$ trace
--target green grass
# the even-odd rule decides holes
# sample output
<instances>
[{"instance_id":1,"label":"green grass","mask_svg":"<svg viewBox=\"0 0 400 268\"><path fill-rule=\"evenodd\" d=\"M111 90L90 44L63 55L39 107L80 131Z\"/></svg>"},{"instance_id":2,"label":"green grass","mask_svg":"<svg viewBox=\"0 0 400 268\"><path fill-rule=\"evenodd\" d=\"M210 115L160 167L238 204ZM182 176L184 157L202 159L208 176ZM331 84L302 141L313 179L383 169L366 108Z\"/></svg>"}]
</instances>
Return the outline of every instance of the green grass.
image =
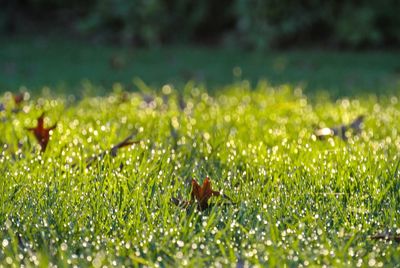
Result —
<instances>
[{"instance_id":1,"label":"green grass","mask_svg":"<svg viewBox=\"0 0 400 268\"><path fill-rule=\"evenodd\" d=\"M327 91L332 97L355 96L361 93L377 93L381 94L392 93L399 89L400 79L400 52L369 51L359 52L311 51L304 50L281 52L246 52L231 48L214 48L185 46L165 48L141 49L93 44L57 37L38 37L33 38L25 37L1 38L0 43L0 91L16 91L23 85L31 91L40 94L47 85L54 92L82 95L84 81L90 80L96 87L95 92L85 92L93 95L106 94L114 82L121 82L130 90L137 90L131 81L135 77L140 77L148 84L157 88L166 83L172 83L180 88L190 79L205 84L211 92L227 84L246 79L255 86L259 79L266 79L273 85L289 84L302 86L307 94L315 94L321 90Z\"/></svg>"},{"instance_id":2,"label":"green grass","mask_svg":"<svg viewBox=\"0 0 400 268\"><path fill-rule=\"evenodd\" d=\"M30 100L19 113L12 113L13 105L5 96L6 111L1 112L1 142L7 145L0 155L0 248L0 264L49 267L50 263L62 267L75 265L100 267L141 265L156 266L218 266L235 265L304 266L319 267L323 265L339 267L394 266L400 263L400 246L396 241L374 241L370 236L382 232L400 233L400 180L398 172L400 137L400 109L399 96L367 96L333 101L323 97L311 101L299 90L288 86L272 87L262 82L251 90L247 81L232 84L212 94L190 82L180 89L147 90L146 94L130 93L124 97L118 92L102 97L87 97L78 102L62 97L42 97ZM169 198L179 196L189 198L191 177L201 180L210 176L214 188L228 195L236 204L219 205L219 198L211 198L217 204L211 209L203 212L182 210L171 203ZM367 115L361 135L351 137L347 143L335 137L322 142L313 138L314 126L330 126L349 122L361 114ZM32 127L42 111L46 111L46 126L58 122L45 153L40 155L35 138L24 128ZM123 139L133 131L141 144L121 149L115 158L107 156L89 169L84 169L84 159L105 150ZM184 92L182 96L187 105L184 110L179 109L179 92Z\"/></svg>"}]
</instances>

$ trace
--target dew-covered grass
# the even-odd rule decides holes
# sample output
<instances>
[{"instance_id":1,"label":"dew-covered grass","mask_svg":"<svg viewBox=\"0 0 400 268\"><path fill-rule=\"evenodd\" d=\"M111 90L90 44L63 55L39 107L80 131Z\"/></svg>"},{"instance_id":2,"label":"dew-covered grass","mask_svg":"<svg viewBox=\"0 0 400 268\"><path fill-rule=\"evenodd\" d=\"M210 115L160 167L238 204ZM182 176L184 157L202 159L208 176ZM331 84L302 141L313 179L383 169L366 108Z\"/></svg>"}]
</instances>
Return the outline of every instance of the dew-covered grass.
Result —
<instances>
[{"instance_id":1,"label":"dew-covered grass","mask_svg":"<svg viewBox=\"0 0 400 268\"><path fill-rule=\"evenodd\" d=\"M0 266L60 266L127 267L144 265L152 267L177 266L228 266L235 267L258 266L320 267L324 265L339 267L376 267L393 266L400 263L400 244L392 239L376 240L371 237L381 233L393 236L400 234L400 180L398 172L400 141L400 109L399 96L376 97L372 96L338 100L307 98L300 89L288 86L272 87L262 81L253 89L244 80L208 95L206 89L189 83L183 88L176 89L167 84L160 90L145 89L146 93L125 93L120 90L104 97L89 97L78 101L71 98L34 97L22 104L18 111L7 93L0 99L6 109L1 111L0 138L2 149L0 156ZM211 197L214 206L205 211L183 210L170 202L171 197L190 199L191 177L202 182L207 175L211 178L213 188L229 196L234 204L221 203L221 198ZM319 141L313 134L316 128L348 123L360 115L366 115L361 134L344 141L337 137ZM42 111L46 114L45 127L57 123L45 152L41 153L34 136L25 128L34 127ZM107 154L87 168L85 159L105 151L132 134L139 143L120 149L115 157Z\"/></svg>"}]
</instances>

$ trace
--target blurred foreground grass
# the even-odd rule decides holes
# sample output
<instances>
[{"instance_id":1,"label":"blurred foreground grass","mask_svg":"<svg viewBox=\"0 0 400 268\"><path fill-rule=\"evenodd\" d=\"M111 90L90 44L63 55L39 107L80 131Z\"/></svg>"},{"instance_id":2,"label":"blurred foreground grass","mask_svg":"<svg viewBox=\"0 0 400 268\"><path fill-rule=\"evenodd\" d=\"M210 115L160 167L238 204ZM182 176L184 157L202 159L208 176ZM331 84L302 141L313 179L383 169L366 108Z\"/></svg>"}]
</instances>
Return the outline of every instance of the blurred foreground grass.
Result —
<instances>
[{"instance_id":1,"label":"blurred foreground grass","mask_svg":"<svg viewBox=\"0 0 400 268\"><path fill-rule=\"evenodd\" d=\"M114 82L123 83L128 90L136 90L131 80L138 76L151 86L158 88L167 83L171 83L180 88L189 80L205 84L210 92L227 84L244 79L248 80L254 85L261 79L267 79L273 86L287 83L304 86L304 91L309 94L316 94L322 90L329 93L331 97L350 96L373 93L379 95L398 91L400 82L400 52L384 52L376 51L354 52L325 51L321 50L277 52L244 52L233 48L197 47L188 46L164 48L141 49L90 44L73 40L51 37L38 37L32 38L24 37L2 38L0 42L0 91L17 91L22 85L32 92L40 93L46 85L56 93L81 95L83 91L90 95L106 94ZM95 86L90 93L84 82L91 81Z\"/></svg>"}]
</instances>

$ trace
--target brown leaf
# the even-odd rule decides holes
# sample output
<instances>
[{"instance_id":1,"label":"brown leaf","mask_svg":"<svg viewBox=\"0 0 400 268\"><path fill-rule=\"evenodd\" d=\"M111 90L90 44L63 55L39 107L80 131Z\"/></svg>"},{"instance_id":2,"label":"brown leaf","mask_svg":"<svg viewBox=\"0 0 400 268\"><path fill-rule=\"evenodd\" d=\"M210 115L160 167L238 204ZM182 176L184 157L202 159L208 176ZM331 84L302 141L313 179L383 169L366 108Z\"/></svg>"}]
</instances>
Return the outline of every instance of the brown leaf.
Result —
<instances>
[{"instance_id":1,"label":"brown leaf","mask_svg":"<svg viewBox=\"0 0 400 268\"><path fill-rule=\"evenodd\" d=\"M192 178L192 194L191 192L192 203L193 201L197 202L198 207L200 210L204 210L208 208L208 200L213 196L220 196L220 192L212 190L210 180L207 176L202 185L201 187L196 180Z\"/></svg>"},{"instance_id":2,"label":"brown leaf","mask_svg":"<svg viewBox=\"0 0 400 268\"><path fill-rule=\"evenodd\" d=\"M396 234L388 233L381 233L371 236L371 239L376 240L384 240L391 241L400 242L400 234L394 235Z\"/></svg>"},{"instance_id":3,"label":"brown leaf","mask_svg":"<svg viewBox=\"0 0 400 268\"><path fill-rule=\"evenodd\" d=\"M131 141L131 140L134 135L135 134L131 134L121 142L111 148L110 153L114 158L117 154L117 151L121 148L126 147L131 145L140 143L140 141Z\"/></svg>"},{"instance_id":4,"label":"brown leaf","mask_svg":"<svg viewBox=\"0 0 400 268\"><path fill-rule=\"evenodd\" d=\"M57 123L48 128L45 128L44 125L44 113L42 113L42 114L37 120L37 126L33 128L27 128L27 130L32 131L36 139L40 145L41 147L41 152L44 152L46 149L50 136L50 131L56 128Z\"/></svg>"},{"instance_id":5,"label":"brown leaf","mask_svg":"<svg viewBox=\"0 0 400 268\"><path fill-rule=\"evenodd\" d=\"M324 128L318 129L314 131L315 136L319 139L323 139L328 137L332 137L336 136L339 137L345 141L348 139L348 135L350 130L352 130L354 135L356 135L360 134L361 130L361 126L365 118L365 116L363 115L359 115L354 121L347 125L340 125L335 127L329 128Z\"/></svg>"},{"instance_id":6,"label":"brown leaf","mask_svg":"<svg viewBox=\"0 0 400 268\"><path fill-rule=\"evenodd\" d=\"M231 201L229 197L217 191L212 190L210 178L206 177L201 187L195 179L192 179L191 184L192 184L191 199L190 201L187 201L172 197L171 202L180 207L184 209L189 208L192 204L196 204L198 209L201 211L203 211L210 207L209 200L212 196L220 196Z\"/></svg>"},{"instance_id":7,"label":"brown leaf","mask_svg":"<svg viewBox=\"0 0 400 268\"><path fill-rule=\"evenodd\" d=\"M88 167L97 159L103 159L106 154L109 153L112 157L116 157L117 153L120 148L126 147L131 145L140 143L140 141L131 141L131 140L134 135L133 133L130 135L121 142L114 146L108 151L105 151L95 156L91 157L86 160L86 167Z\"/></svg>"},{"instance_id":8,"label":"brown leaf","mask_svg":"<svg viewBox=\"0 0 400 268\"><path fill-rule=\"evenodd\" d=\"M332 128L333 134L333 136L337 136L341 138L343 140L347 140L346 131L348 130L348 126L344 125L340 125L342 126L334 127Z\"/></svg>"},{"instance_id":9,"label":"brown leaf","mask_svg":"<svg viewBox=\"0 0 400 268\"><path fill-rule=\"evenodd\" d=\"M29 99L29 93L25 92L22 92L16 95L12 95L14 102L17 106L21 104L24 101Z\"/></svg>"},{"instance_id":10,"label":"brown leaf","mask_svg":"<svg viewBox=\"0 0 400 268\"><path fill-rule=\"evenodd\" d=\"M349 124L349 128L353 129L356 134L359 134L361 131L361 127L365 119L365 116L363 115L361 115L357 117L353 122Z\"/></svg>"},{"instance_id":11,"label":"brown leaf","mask_svg":"<svg viewBox=\"0 0 400 268\"><path fill-rule=\"evenodd\" d=\"M333 129L329 128L323 128L315 130L315 132L314 132L316 136L320 139L324 138L325 137L329 137L334 135L334 133Z\"/></svg>"},{"instance_id":12,"label":"brown leaf","mask_svg":"<svg viewBox=\"0 0 400 268\"><path fill-rule=\"evenodd\" d=\"M171 200L172 203L179 207L183 209L187 209L192 203L189 201L182 200L174 197L172 197Z\"/></svg>"}]
</instances>

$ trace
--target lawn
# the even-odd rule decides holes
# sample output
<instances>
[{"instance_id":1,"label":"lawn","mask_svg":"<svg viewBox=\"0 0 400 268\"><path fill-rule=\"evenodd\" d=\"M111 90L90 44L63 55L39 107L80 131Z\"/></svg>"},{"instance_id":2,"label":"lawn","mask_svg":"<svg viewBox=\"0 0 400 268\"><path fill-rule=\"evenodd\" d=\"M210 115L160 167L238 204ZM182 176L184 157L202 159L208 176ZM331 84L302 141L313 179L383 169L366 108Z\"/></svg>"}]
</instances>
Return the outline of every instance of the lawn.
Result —
<instances>
[{"instance_id":1,"label":"lawn","mask_svg":"<svg viewBox=\"0 0 400 268\"><path fill-rule=\"evenodd\" d=\"M97 44L51 36L38 36L34 37L19 36L10 38L0 38L0 92L9 91L16 91L22 86L39 95L43 92L48 93L50 88L52 93L63 94L74 94L80 96L107 94L114 83L122 83L129 91L138 91L137 86L131 81L138 76L147 84L158 90L164 83L172 83L180 90L188 80L193 80L206 86L210 93L228 84L247 79L254 87L260 79L267 79L271 85L289 84L302 87L307 95L318 95L321 91L328 92L333 98L363 94L391 94L400 88L400 51L372 51L350 52L315 50L252 52L241 51L234 48L226 48L186 46L155 48L145 49ZM89 80L94 87L88 85Z\"/></svg>"},{"instance_id":2,"label":"lawn","mask_svg":"<svg viewBox=\"0 0 400 268\"><path fill-rule=\"evenodd\" d=\"M239 79L214 92L191 81L179 87L166 84L158 90L136 80L137 92L126 92L122 86L115 84L113 93L76 100L70 97L35 96L17 105L8 94L1 98L4 108L1 117L0 191L0 264L19 266L108 266L221 266L244 267L248 265L290 266L383 267L399 265L400 261L400 204L399 151L400 111L399 94L377 96L369 94L335 100L319 95L311 99L298 87L286 85L275 86L266 82L252 83ZM191 178L202 183L208 175L218 196L210 197L208 209L199 209L196 200L183 209L170 200L191 200ZM360 115L366 116L360 131L348 131L345 141L336 135L321 140L313 134L316 129L350 123ZM41 113L45 112L45 129L56 124L46 149L42 154L33 133L25 128L34 128ZM109 149L131 135L135 143ZM372 80L381 74L370 64ZM39 76L33 83L42 83L47 77ZM71 77L81 72L71 70ZM91 76L82 69L82 76Z\"/></svg>"}]
</instances>

